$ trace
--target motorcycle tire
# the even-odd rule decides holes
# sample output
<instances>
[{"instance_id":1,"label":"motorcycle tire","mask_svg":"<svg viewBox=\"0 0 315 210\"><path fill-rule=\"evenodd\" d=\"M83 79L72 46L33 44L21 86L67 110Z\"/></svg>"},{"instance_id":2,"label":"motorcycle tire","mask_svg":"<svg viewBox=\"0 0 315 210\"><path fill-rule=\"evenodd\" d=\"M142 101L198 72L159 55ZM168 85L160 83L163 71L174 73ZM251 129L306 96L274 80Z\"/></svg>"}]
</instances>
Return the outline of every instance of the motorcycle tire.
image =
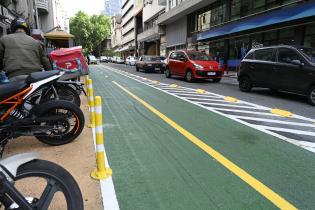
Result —
<instances>
[{"instance_id":1,"label":"motorcycle tire","mask_svg":"<svg viewBox=\"0 0 315 210\"><path fill-rule=\"evenodd\" d=\"M59 97L59 100L64 100L69 101L75 104L80 107L81 103L80 95L78 93L75 89L69 86L65 85L55 85L55 88ZM55 95L53 90L51 88L45 95L42 99L42 103L50 100L54 100L55 99Z\"/></svg>"},{"instance_id":2,"label":"motorcycle tire","mask_svg":"<svg viewBox=\"0 0 315 210\"><path fill-rule=\"evenodd\" d=\"M30 162L25 163L18 168L17 173L15 180L15 186L20 193L25 197L32 200L31 202L35 209L57 209L80 210L84 210L82 194L80 189L77 183L71 174L66 170L62 167L52 162L44 160L39 160L37 159Z\"/></svg>"},{"instance_id":3,"label":"motorcycle tire","mask_svg":"<svg viewBox=\"0 0 315 210\"><path fill-rule=\"evenodd\" d=\"M37 106L34 111L36 117L54 116L59 114L62 115L68 115L75 120L75 124L72 129L66 129L66 133L55 135L55 133L48 135L35 136L38 140L44 143L49 145L56 146L63 145L71 142L77 138L81 133L84 127L85 123L84 115L80 108L74 104L68 101L62 100L51 100L53 101L48 101L44 103ZM47 121L46 124L56 126L56 124L59 126L69 126L69 118L60 125L60 121ZM58 113L62 110L66 111L66 113L62 112Z\"/></svg>"}]
</instances>

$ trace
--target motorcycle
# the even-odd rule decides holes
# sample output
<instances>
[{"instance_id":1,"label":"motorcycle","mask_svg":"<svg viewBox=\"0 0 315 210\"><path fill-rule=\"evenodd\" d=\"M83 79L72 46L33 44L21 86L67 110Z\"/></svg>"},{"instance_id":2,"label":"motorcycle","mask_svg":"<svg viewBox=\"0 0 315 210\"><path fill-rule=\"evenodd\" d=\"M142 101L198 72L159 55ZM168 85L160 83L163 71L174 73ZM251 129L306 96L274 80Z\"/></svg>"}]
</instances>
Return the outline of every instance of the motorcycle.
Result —
<instances>
[{"instance_id":1,"label":"motorcycle","mask_svg":"<svg viewBox=\"0 0 315 210\"><path fill-rule=\"evenodd\" d=\"M17 82L0 85L0 155L2 155L5 146L9 139L12 139L21 136L34 136L40 141L49 145L53 145L55 146L69 143L82 133L84 125L84 116L79 107L69 101L61 100L47 100L42 96L46 94L46 90L49 85L55 83L59 78L61 76L58 71L50 71L46 72L38 72L30 74L26 79L15 81Z\"/></svg>"},{"instance_id":2,"label":"motorcycle","mask_svg":"<svg viewBox=\"0 0 315 210\"><path fill-rule=\"evenodd\" d=\"M58 209L79 210L83 210L83 200L81 191L77 183L70 173L60 166L52 162L38 159L39 155L35 153L25 153L9 157L0 161L0 207L3 206L7 210L17 209L30 210L40 209L41 210L46 210L51 208Z\"/></svg>"}]
</instances>

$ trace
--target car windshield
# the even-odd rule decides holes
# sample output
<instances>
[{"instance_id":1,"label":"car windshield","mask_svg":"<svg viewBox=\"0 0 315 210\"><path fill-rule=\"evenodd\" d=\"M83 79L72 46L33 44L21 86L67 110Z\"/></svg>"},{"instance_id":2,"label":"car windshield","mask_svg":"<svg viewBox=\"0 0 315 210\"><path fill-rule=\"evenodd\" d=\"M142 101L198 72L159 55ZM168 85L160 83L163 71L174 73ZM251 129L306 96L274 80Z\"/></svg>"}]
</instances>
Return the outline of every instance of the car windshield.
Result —
<instances>
[{"instance_id":1,"label":"car windshield","mask_svg":"<svg viewBox=\"0 0 315 210\"><path fill-rule=\"evenodd\" d=\"M160 57L151 56L147 56L143 59L146 61L161 61Z\"/></svg>"},{"instance_id":2,"label":"car windshield","mask_svg":"<svg viewBox=\"0 0 315 210\"><path fill-rule=\"evenodd\" d=\"M299 51L303 53L308 59L310 61L313 63L315 63L315 48L299 48Z\"/></svg>"},{"instance_id":3,"label":"car windshield","mask_svg":"<svg viewBox=\"0 0 315 210\"><path fill-rule=\"evenodd\" d=\"M94 56L90 56L88 57L92 60L96 60L96 57Z\"/></svg>"},{"instance_id":4,"label":"car windshield","mask_svg":"<svg viewBox=\"0 0 315 210\"><path fill-rule=\"evenodd\" d=\"M204 53L200 52L189 52L187 53L190 60L194 60L205 61L209 61L214 60L211 57Z\"/></svg>"}]
</instances>

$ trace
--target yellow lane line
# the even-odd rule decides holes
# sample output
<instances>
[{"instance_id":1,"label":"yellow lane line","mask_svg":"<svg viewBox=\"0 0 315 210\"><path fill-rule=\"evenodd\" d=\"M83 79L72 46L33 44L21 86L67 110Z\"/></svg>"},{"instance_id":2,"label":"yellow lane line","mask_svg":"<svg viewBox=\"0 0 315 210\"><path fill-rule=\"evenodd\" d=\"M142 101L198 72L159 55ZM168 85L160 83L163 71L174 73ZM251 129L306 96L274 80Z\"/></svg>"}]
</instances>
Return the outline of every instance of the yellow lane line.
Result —
<instances>
[{"instance_id":1,"label":"yellow lane line","mask_svg":"<svg viewBox=\"0 0 315 210\"><path fill-rule=\"evenodd\" d=\"M215 159L225 167L245 182L253 188L263 196L269 200L276 206L281 209L289 210L294 209L298 209L279 195L241 168L239 167L221 154L206 144L201 140L182 127L162 113L146 102L125 88L116 82L114 81L112 82L116 85L152 112L162 119L188 139L197 146Z\"/></svg>"}]
</instances>

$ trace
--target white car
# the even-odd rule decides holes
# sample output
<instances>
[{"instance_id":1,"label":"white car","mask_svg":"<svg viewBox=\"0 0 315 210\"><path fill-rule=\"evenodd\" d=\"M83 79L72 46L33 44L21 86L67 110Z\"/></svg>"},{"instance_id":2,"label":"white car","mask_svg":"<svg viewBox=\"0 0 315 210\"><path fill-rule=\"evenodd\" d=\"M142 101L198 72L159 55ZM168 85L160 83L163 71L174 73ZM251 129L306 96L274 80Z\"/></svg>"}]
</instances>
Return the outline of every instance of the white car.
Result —
<instances>
[{"instance_id":1,"label":"white car","mask_svg":"<svg viewBox=\"0 0 315 210\"><path fill-rule=\"evenodd\" d=\"M96 57L93 55L88 55L89 66L91 64L97 64L98 63Z\"/></svg>"},{"instance_id":2,"label":"white car","mask_svg":"<svg viewBox=\"0 0 315 210\"><path fill-rule=\"evenodd\" d=\"M101 56L100 58L100 62L107 62L108 60L109 59L105 56Z\"/></svg>"},{"instance_id":3,"label":"white car","mask_svg":"<svg viewBox=\"0 0 315 210\"><path fill-rule=\"evenodd\" d=\"M124 60L120 57L116 57L116 63L119 64L124 64Z\"/></svg>"},{"instance_id":4,"label":"white car","mask_svg":"<svg viewBox=\"0 0 315 210\"><path fill-rule=\"evenodd\" d=\"M135 66L136 64L136 58L133 56L128 56L126 59L126 63L125 61L126 65Z\"/></svg>"}]
</instances>

